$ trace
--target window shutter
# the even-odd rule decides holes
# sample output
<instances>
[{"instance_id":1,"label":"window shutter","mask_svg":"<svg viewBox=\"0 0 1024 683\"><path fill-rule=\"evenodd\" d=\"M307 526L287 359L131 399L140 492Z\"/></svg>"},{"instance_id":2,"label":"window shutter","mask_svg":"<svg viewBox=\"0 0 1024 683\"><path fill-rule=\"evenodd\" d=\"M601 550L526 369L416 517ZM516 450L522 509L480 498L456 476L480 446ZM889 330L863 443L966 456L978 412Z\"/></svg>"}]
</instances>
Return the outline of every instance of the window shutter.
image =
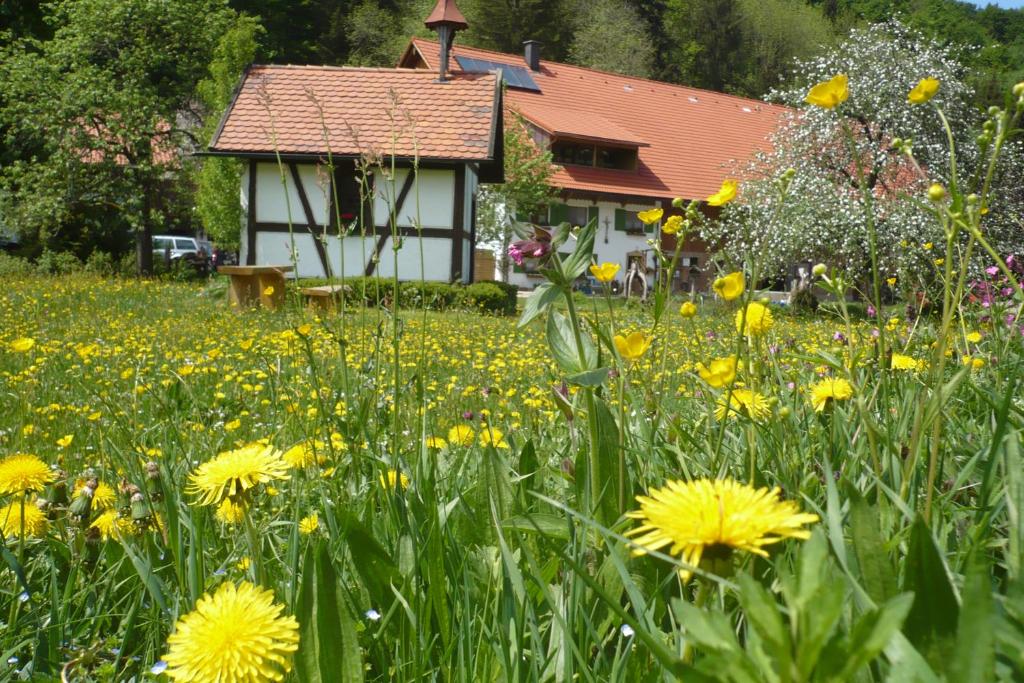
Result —
<instances>
[{"instance_id":1,"label":"window shutter","mask_svg":"<svg viewBox=\"0 0 1024 683\"><path fill-rule=\"evenodd\" d=\"M615 211L615 225L614 227L616 231L626 231L626 212L624 209L618 208Z\"/></svg>"},{"instance_id":2,"label":"window shutter","mask_svg":"<svg viewBox=\"0 0 1024 683\"><path fill-rule=\"evenodd\" d=\"M644 224L644 233L652 233L655 231L656 227L660 226L660 221L656 223Z\"/></svg>"},{"instance_id":3,"label":"window shutter","mask_svg":"<svg viewBox=\"0 0 1024 683\"><path fill-rule=\"evenodd\" d=\"M549 208L549 214L550 218L549 223L552 226L556 226L568 221L568 206L564 204L552 204Z\"/></svg>"},{"instance_id":4,"label":"window shutter","mask_svg":"<svg viewBox=\"0 0 1024 683\"><path fill-rule=\"evenodd\" d=\"M589 206L588 209L588 223L593 223L598 226L599 216L599 206Z\"/></svg>"}]
</instances>

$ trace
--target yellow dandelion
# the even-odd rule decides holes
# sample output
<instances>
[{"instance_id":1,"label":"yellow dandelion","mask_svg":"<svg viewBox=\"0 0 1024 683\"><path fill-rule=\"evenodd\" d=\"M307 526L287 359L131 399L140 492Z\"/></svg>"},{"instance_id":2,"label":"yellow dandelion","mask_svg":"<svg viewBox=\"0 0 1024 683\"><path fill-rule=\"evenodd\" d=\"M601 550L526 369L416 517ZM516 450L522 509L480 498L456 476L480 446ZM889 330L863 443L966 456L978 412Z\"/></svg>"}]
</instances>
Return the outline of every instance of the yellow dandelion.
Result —
<instances>
[{"instance_id":1,"label":"yellow dandelion","mask_svg":"<svg viewBox=\"0 0 1024 683\"><path fill-rule=\"evenodd\" d=\"M479 442L482 447L493 446L499 449L509 449L509 444L505 439L502 431L497 428L484 425L479 434Z\"/></svg>"},{"instance_id":2,"label":"yellow dandelion","mask_svg":"<svg viewBox=\"0 0 1024 683\"><path fill-rule=\"evenodd\" d=\"M197 603L195 609L178 620L174 633L167 639L168 651L164 658L168 666L166 673L172 680L202 683L261 683L283 680L292 667L291 658L298 647L299 627L295 617L282 615L284 606L276 603L272 592L247 582L237 585L229 582L224 584L213 594L205 594Z\"/></svg>"},{"instance_id":3,"label":"yellow dandelion","mask_svg":"<svg viewBox=\"0 0 1024 683\"><path fill-rule=\"evenodd\" d=\"M448 433L448 443L466 447L471 446L475 440L475 433L473 429L467 425L460 424L451 428Z\"/></svg>"},{"instance_id":4,"label":"yellow dandelion","mask_svg":"<svg viewBox=\"0 0 1024 683\"><path fill-rule=\"evenodd\" d=\"M626 515L640 521L641 525L628 533L641 548L634 553L640 554L668 547L668 553L679 556L691 567L700 567L703 561L713 569L720 563L731 563L732 553L737 550L767 557L765 547L787 538L806 539L811 533L803 526L819 521L816 514L802 513L795 502L779 500L780 489L756 488L728 479L720 480L701 479L696 481L669 481L663 488L651 490L648 496L637 496L641 508ZM680 577L686 582L692 576L692 569L680 569Z\"/></svg>"},{"instance_id":5,"label":"yellow dandelion","mask_svg":"<svg viewBox=\"0 0 1024 683\"><path fill-rule=\"evenodd\" d=\"M967 341L971 343L979 343L982 339L982 335L977 331L972 331L966 335Z\"/></svg>"},{"instance_id":6,"label":"yellow dandelion","mask_svg":"<svg viewBox=\"0 0 1024 683\"><path fill-rule=\"evenodd\" d=\"M10 348L13 352L20 353L26 352L32 349L35 345L34 339L27 337L23 337L13 340L10 344Z\"/></svg>"},{"instance_id":7,"label":"yellow dandelion","mask_svg":"<svg viewBox=\"0 0 1024 683\"><path fill-rule=\"evenodd\" d=\"M853 395L853 387L846 379L840 378L828 378L817 383L811 387L811 400L813 408L817 412L821 412L829 405L830 401L841 401L850 399Z\"/></svg>"},{"instance_id":8,"label":"yellow dandelion","mask_svg":"<svg viewBox=\"0 0 1024 683\"><path fill-rule=\"evenodd\" d=\"M308 535L313 533L319 529L320 525L318 514L314 512L300 520L299 525L299 530L301 534Z\"/></svg>"},{"instance_id":9,"label":"yellow dandelion","mask_svg":"<svg viewBox=\"0 0 1024 683\"><path fill-rule=\"evenodd\" d=\"M116 504L117 498L116 492L107 482L100 481L94 491L92 497L92 506L94 509L105 510L112 508ZM72 500L76 498L86 483L84 479L78 479L75 483L72 495Z\"/></svg>"},{"instance_id":10,"label":"yellow dandelion","mask_svg":"<svg viewBox=\"0 0 1024 683\"><path fill-rule=\"evenodd\" d=\"M381 486L387 489L392 490L399 486L403 489L408 488L410 481L404 473L400 473L393 469L389 469L387 473L381 475L380 480Z\"/></svg>"},{"instance_id":11,"label":"yellow dandelion","mask_svg":"<svg viewBox=\"0 0 1024 683\"><path fill-rule=\"evenodd\" d=\"M736 313L736 323L737 331L748 336L758 336L763 334L772 328L774 322L771 310L766 306L760 303L752 302L747 305L746 309L742 309Z\"/></svg>"},{"instance_id":12,"label":"yellow dandelion","mask_svg":"<svg viewBox=\"0 0 1024 683\"><path fill-rule=\"evenodd\" d=\"M228 432L233 432L241 427L241 419L235 419L224 424L224 430Z\"/></svg>"},{"instance_id":13,"label":"yellow dandelion","mask_svg":"<svg viewBox=\"0 0 1024 683\"><path fill-rule=\"evenodd\" d=\"M756 421L763 420L770 415L771 409L768 400L758 392L743 388L737 388L728 393L728 402L726 393L719 397L715 410L716 419L723 420L726 416L728 403L728 417L734 417L741 412L751 419Z\"/></svg>"},{"instance_id":14,"label":"yellow dandelion","mask_svg":"<svg viewBox=\"0 0 1024 683\"><path fill-rule=\"evenodd\" d=\"M0 509L0 530L5 538L12 539L21 537L23 529L25 537L41 537L46 531L48 523L45 513L37 507L35 500L26 500L23 505L22 500L17 500Z\"/></svg>"},{"instance_id":15,"label":"yellow dandelion","mask_svg":"<svg viewBox=\"0 0 1024 683\"><path fill-rule=\"evenodd\" d=\"M431 436L426 438L426 446L431 449L442 449L447 447L447 443L445 439L440 437Z\"/></svg>"},{"instance_id":16,"label":"yellow dandelion","mask_svg":"<svg viewBox=\"0 0 1024 683\"><path fill-rule=\"evenodd\" d=\"M614 344L621 357L625 360L630 361L635 361L642 357L651 345L653 338L640 331L631 333L627 336L619 335L615 335L613 339Z\"/></svg>"},{"instance_id":17,"label":"yellow dandelion","mask_svg":"<svg viewBox=\"0 0 1024 683\"><path fill-rule=\"evenodd\" d=\"M27 454L16 454L7 457L0 461L0 495L23 493L27 491L39 491L55 479L55 474L46 464L35 455Z\"/></svg>"},{"instance_id":18,"label":"yellow dandelion","mask_svg":"<svg viewBox=\"0 0 1024 683\"><path fill-rule=\"evenodd\" d=\"M920 361L910 356L894 353L893 352L891 360L891 368L895 370L908 371L915 371L920 369Z\"/></svg>"},{"instance_id":19,"label":"yellow dandelion","mask_svg":"<svg viewBox=\"0 0 1024 683\"><path fill-rule=\"evenodd\" d=\"M216 505L228 497L237 498L259 484L277 480L290 478L287 472L288 467L280 451L264 444L254 443L235 450L223 452L201 465L189 475L189 481L185 491L199 497L198 503L202 505Z\"/></svg>"},{"instance_id":20,"label":"yellow dandelion","mask_svg":"<svg viewBox=\"0 0 1024 683\"><path fill-rule=\"evenodd\" d=\"M234 501L230 498L225 498L218 506L215 515L218 520L225 524L232 525L240 523L244 518L246 507L244 503L240 501L238 502ZM272 487L267 487L268 491Z\"/></svg>"},{"instance_id":21,"label":"yellow dandelion","mask_svg":"<svg viewBox=\"0 0 1024 683\"><path fill-rule=\"evenodd\" d=\"M320 440L309 439L293 446L284 452L282 456L286 463L293 468L300 469L308 466L317 461L318 455L324 455L327 450L327 446L325 442Z\"/></svg>"},{"instance_id":22,"label":"yellow dandelion","mask_svg":"<svg viewBox=\"0 0 1024 683\"><path fill-rule=\"evenodd\" d=\"M716 279L713 284L713 288L716 293L726 301L732 301L742 295L745 289L745 278L743 272L737 271Z\"/></svg>"},{"instance_id":23,"label":"yellow dandelion","mask_svg":"<svg viewBox=\"0 0 1024 683\"><path fill-rule=\"evenodd\" d=\"M698 363L696 368L701 378L712 387L717 388L723 388L731 384L734 380L736 376L737 359L734 355L726 358L713 359L708 367L702 363Z\"/></svg>"},{"instance_id":24,"label":"yellow dandelion","mask_svg":"<svg viewBox=\"0 0 1024 683\"><path fill-rule=\"evenodd\" d=\"M90 527L98 530L102 540L118 539L122 534L129 533L133 530L133 526L130 520L120 517L119 512L115 509L111 508L98 515L90 525Z\"/></svg>"}]
</instances>

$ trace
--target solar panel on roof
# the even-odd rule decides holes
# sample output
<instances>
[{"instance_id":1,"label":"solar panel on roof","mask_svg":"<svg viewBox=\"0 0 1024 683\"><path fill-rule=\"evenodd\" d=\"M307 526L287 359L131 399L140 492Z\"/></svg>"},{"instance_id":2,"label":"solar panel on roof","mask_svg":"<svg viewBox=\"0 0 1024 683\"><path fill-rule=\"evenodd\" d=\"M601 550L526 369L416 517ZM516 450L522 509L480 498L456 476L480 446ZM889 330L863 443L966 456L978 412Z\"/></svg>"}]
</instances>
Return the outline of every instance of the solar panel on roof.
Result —
<instances>
[{"instance_id":1,"label":"solar panel on roof","mask_svg":"<svg viewBox=\"0 0 1024 683\"><path fill-rule=\"evenodd\" d=\"M526 90L540 92L540 88L526 68L518 66L461 56L456 56L456 60L463 71L469 73L485 73L495 70L499 71L505 83L510 87Z\"/></svg>"}]
</instances>

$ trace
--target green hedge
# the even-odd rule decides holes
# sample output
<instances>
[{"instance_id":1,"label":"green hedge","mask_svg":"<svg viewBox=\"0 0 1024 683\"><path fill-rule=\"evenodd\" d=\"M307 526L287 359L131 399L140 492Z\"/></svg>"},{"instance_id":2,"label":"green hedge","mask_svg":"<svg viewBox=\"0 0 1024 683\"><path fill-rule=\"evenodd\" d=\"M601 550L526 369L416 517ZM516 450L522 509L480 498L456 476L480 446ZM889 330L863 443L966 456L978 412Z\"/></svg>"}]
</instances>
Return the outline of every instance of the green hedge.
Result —
<instances>
[{"instance_id":1,"label":"green hedge","mask_svg":"<svg viewBox=\"0 0 1024 683\"><path fill-rule=\"evenodd\" d=\"M493 281L482 281L467 286L440 282L400 282L398 288L398 305L403 308L423 308L436 311L457 310L468 310L499 315L516 315L517 289L514 285ZM390 306L395 299L394 280L372 277L353 277L343 280L346 286L345 299L348 304L358 306ZM298 283L302 288L338 282L322 278L300 279Z\"/></svg>"}]
</instances>

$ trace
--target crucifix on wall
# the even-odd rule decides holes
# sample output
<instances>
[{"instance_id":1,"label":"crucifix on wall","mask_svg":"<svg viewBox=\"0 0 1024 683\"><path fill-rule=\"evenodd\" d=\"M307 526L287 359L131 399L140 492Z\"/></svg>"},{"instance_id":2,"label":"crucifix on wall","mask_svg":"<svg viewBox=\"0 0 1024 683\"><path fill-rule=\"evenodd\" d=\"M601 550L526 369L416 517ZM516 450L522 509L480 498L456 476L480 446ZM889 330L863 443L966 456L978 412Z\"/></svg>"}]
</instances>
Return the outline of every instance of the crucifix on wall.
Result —
<instances>
[{"instance_id":1,"label":"crucifix on wall","mask_svg":"<svg viewBox=\"0 0 1024 683\"><path fill-rule=\"evenodd\" d=\"M603 222L605 228L604 239L604 243L608 245L609 239L610 220L606 215Z\"/></svg>"}]
</instances>

